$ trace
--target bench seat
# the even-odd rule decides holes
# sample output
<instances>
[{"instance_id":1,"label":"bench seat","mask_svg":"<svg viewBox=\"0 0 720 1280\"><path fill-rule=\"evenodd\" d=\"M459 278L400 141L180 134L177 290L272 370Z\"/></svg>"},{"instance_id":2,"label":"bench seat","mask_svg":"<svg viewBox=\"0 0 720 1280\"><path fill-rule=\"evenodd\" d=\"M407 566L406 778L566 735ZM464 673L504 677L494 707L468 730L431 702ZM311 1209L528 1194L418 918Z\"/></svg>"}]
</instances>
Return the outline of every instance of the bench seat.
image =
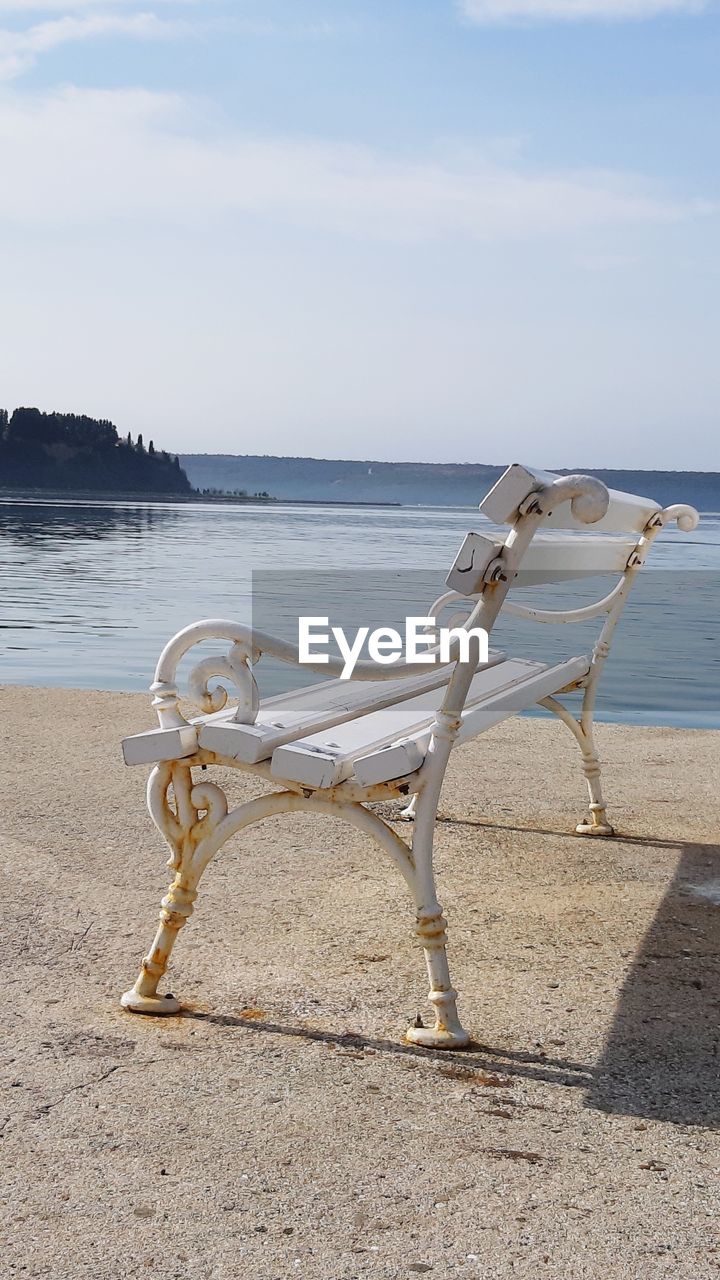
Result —
<instances>
[{"instance_id":1,"label":"bench seat","mask_svg":"<svg viewBox=\"0 0 720 1280\"><path fill-rule=\"evenodd\" d=\"M393 706L358 716L330 730L311 734L279 747L273 752L271 770L278 781L299 783L314 789L328 788L353 777L364 788L409 775L421 767L429 746L432 724L443 697L444 687L437 687ZM539 700L562 690L582 679L590 670L590 657L580 656L555 665L519 659L507 660L477 674L473 679L464 709L457 741L470 739L496 724L536 704Z\"/></svg>"},{"instance_id":2,"label":"bench seat","mask_svg":"<svg viewBox=\"0 0 720 1280\"><path fill-rule=\"evenodd\" d=\"M191 757L200 749L249 765L270 759L277 747L301 737L329 729L350 716L361 716L442 688L447 684L452 667L435 667L423 670L420 666L418 676L368 681L329 680L261 700L256 721L252 725L234 721L234 708L230 707L216 713L194 718L186 726L149 730L124 739L122 745L126 765L144 765ZM505 653L491 650L485 671L504 662Z\"/></svg>"}]
</instances>

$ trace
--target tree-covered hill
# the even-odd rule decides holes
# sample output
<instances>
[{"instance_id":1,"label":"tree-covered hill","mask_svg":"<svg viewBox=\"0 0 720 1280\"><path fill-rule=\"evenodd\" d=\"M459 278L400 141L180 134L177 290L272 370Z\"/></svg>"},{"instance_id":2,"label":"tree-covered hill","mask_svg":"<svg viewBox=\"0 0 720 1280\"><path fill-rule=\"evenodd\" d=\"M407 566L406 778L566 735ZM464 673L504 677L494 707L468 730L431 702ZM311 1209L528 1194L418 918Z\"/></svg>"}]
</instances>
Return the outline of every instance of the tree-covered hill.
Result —
<instances>
[{"instance_id":1,"label":"tree-covered hill","mask_svg":"<svg viewBox=\"0 0 720 1280\"><path fill-rule=\"evenodd\" d=\"M75 414L45 413L36 408L17 408L11 415L5 410L0 410L0 487L30 489L75 490L133 493L190 493L191 485L176 456L155 449L152 441L145 447L141 434L134 443L129 435L121 437L112 422Z\"/></svg>"}]
</instances>

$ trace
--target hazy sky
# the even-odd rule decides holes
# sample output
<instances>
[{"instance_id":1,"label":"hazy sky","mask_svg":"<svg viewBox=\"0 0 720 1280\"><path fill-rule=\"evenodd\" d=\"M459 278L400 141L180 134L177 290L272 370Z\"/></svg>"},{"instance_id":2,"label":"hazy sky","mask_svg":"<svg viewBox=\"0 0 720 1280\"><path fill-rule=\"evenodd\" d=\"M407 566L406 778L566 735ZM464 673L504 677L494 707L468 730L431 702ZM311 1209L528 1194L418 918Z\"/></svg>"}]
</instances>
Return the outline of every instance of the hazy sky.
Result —
<instances>
[{"instance_id":1,"label":"hazy sky","mask_svg":"<svg viewBox=\"0 0 720 1280\"><path fill-rule=\"evenodd\" d=\"M542 465L626 465L720 469L720 6L711 0L40 0L0 0L0 406L34 405L101 415L172 450L309 454L328 457L502 462L512 458Z\"/></svg>"}]
</instances>

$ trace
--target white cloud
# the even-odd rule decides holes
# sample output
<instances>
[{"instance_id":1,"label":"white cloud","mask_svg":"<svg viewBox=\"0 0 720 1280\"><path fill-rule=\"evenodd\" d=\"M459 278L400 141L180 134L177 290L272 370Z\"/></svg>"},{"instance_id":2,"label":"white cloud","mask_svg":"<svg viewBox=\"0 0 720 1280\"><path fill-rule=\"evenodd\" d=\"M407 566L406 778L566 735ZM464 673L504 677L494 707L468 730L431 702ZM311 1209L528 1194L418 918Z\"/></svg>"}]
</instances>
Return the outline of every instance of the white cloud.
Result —
<instances>
[{"instance_id":1,"label":"white cloud","mask_svg":"<svg viewBox=\"0 0 720 1280\"><path fill-rule=\"evenodd\" d=\"M48 95L29 95L8 91L0 97L0 218L27 224L72 225L119 218L184 225L219 217L245 215L370 239L413 241L457 236L478 240L563 235L588 228L670 223L709 212L712 207L699 201L673 199L657 193L638 177L603 171L535 171L517 159L502 162L490 147L486 153L439 155L413 160L386 155L370 148L303 137L258 137L230 131L207 119L207 108L174 96L138 90L90 91L70 88Z\"/></svg>"},{"instance_id":2,"label":"white cloud","mask_svg":"<svg viewBox=\"0 0 720 1280\"><path fill-rule=\"evenodd\" d=\"M131 14L95 13L77 17L70 15L40 23L22 31L0 29L0 79L13 79L32 66L40 55L63 44L101 37L118 36L147 40L173 38L186 30L183 23L162 21L153 13L142 12Z\"/></svg>"},{"instance_id":3,"label":"white cloud","mask_svg":"<svg viewBox=\"0 0 720 1280\"><path fill-rule=\"evenodd\" d=\"M607 21L640 20L666 15L698 14L708 9L709 0L460 0L460 9L469 20L482 24L525 23L556 21L579 21L584 20Z\"/></svg>"}]
</instances>

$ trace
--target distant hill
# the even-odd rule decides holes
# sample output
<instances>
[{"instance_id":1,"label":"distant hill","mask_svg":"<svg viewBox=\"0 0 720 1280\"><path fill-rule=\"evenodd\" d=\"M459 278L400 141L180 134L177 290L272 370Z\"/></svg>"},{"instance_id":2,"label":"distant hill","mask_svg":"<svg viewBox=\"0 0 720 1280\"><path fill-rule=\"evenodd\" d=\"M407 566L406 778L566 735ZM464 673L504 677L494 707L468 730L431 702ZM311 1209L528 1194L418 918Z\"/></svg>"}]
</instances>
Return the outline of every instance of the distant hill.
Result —
<instances>
[{"instance_id":1,"label":"distant hill","mask_svg":"<svg viewBox=\"0 0 720 1280\"><path fill-rule=\"evenodd\" d=\"M502 471L503 467L480 464L450 464L333 460L247 455L190 454L181 456L181 461L194 487L202 489L243 489L249 492L266 491L279 499L398 502L410 505L475 506ZM648 496L666 505L673 502L688 502L703 510L720 510L720 474L715 472L679 472L624 470L604 470L577 466L571 470L591 472L612 487Z\"/></svg>"},{"instance_id":2,"label":"distant hill","mask_svg":"<svg viewBox=\"0 0 720 1280\"><path fill-rule=\"evenodd\" d=\"M129 435L120 437L115 426L109 420L98 420L82 415L42 412L36 408L17 408L10 416L7 410L0 410L0 488L40 489L159 494L191 493L191 485L177 457L164 451L156 451L151 440L146 450L141 434L134 443Z\"/></svg>"}]
</instances>

